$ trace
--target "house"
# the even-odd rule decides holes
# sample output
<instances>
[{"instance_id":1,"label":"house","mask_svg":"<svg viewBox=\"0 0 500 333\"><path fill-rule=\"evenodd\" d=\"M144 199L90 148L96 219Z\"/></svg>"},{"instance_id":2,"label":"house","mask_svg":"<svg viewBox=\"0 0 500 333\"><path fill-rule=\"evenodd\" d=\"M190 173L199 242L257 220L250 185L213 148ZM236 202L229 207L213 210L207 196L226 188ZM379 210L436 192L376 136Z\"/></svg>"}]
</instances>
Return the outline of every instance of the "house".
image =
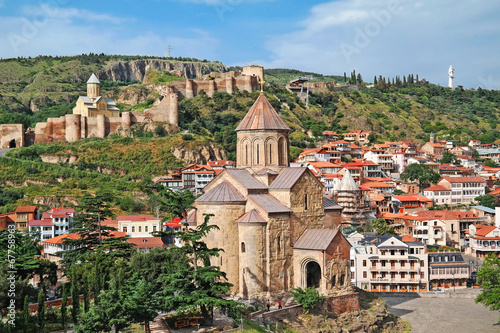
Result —
<instances>
[{"instance_id":1,"label":"house","mask_svg":"<svg viewBox=\"0 0 500 333\"><path fill-rule=\"evenodd\" d=\"M151 232L161 231L161 224L160 220L150 215L123 215L117 217L118 223L118 230L122 232L126 233L126 235L132 238L139 237L151 237Z\"/></svg>"},{"instance_id":2,"label":"house","mask_svg":"<svg viewBox=\"0 0 500 333\"><path fill-rule=\"evenodd\" d=\"M204 187L215 177L216 173L210 165L202 165L192 164L188 166L183 168L180 170L181 175L184 189L188 189L196 195L204 193Z\"/></svg>"},{"instance_id":3,"label":"house","mask_svg":"<svg viewBox=\"0 0 500 333\"><path fill-rule=\"evenodd\" d=\"M489 159L498 164L500 161L500 149L498 148L489 148L487 149L477 149L477 151L479 155L479 157L485 159Z\"/></svg>"},{"instance_id":4,"label":"house","mask_svg":"<svg viewBox=\"0 0 500 333\"><path fill-rule=\"evenodd\" d=\"M422 192L424 197L429 198L427 199L433 200L436 205L451 205L451 189L449 189L441 185L434 185L423 190Z\"/></svg>"},{"instance_id":5,"label":"house","mask_svg":"<svg viewBox=\"0 0 500 333\"><path fill-rule=\"evenodd\" d=\"M443 288L466 288L466 281L470 275L469 265L465 261L461 253L453 252L449 252L447 253L429 253L429 279L430 289Z\"/></svg>"},{"instance_id":6,"label":"house","mask_svg":"<svg viewBox=\"0 0 500 333\"><path fill-rule=\"evenodd\" d=\"M310 162L330 162L330 154L326 152L327 151L323 148L319 147L320 148L312 148L304 149L299 155L295 162L299 163Z\"/></svg>"},{"instance_id":7,"label":"house","mask_svg":"<svg viewBox=\"0 0 500 333\"><path fill-rule=\"evenodd\" d=\"M481 196L485 194L485 185L486 183L484 179L480 177L443 177L437 184L451 191L451 194L449 198L447 203L452 205L465 204L469 204L473 202L476 197Z\"/></svg>"},{"instance_id":8,"label":"house","mask_svg":"<svg viewBox=\"0 0 500 333\"><path fill-rule=\"evenodd\" d=\"M64 234L42 241L43 247L43 253L45 258L49 260L54 262L58 262L62 258L63 254L58 254L58 253L69 250L77 248L77 246L67 244L63 244L66 239L71 239L75 240L79 238L78 234L72 233L67 233L69 234Z\"/></svg>"},{"instance_id":9,"label":"house","mask_svg":"<svg viewBox=\"0 0 500 333\"><path fill-rule=\"evenodd\" d=\"M408 164L408 160L416 155L411 153L397 152L399 153L393 153L392 155L393 167L393 171L396 173L402 173Z\"/></svg>"},{"instance_id":10,"label":"house","mask_svg":"<svg viewBox=\"0 0 500 333\"><path fill-rule=\"evenodd\" d=\"M175 175L157 177L152 181L156 184L160 184L174 191L177 191L183 189L183 184L182 177L181 175L173 174Z\"/></svg>"},{"instance_id":11,"label":"house","mask_svg":"<svg viewBox=\"0 0 500 333\"><path fill-rule=\"evenodd\" d=\"M227 168L232 168L235 166L235 162L234 161L226 160L219 160L215 161L207 161L207 163L212 169L213 170L221 170Z\"/></svg>"},{"instance_id":12,"label":"house","mask_svg":"<svg viewBox=\"0 0 500 333\"><path fill-rule=\"evenodd\" d=\"M464 155L456 155L456 157L459 162L463 167L468 168L475 169L476 167L476 162L475 158Z\"/></svg>"},{"instance_id":13,"label":"house","mask_svg":"<svg viewBox=\"0 0 500 333\"><path fill-rule=\"evenodd\" d=\"M55 236L55 230L53 221L51 219L48 219L44 220L30 220L28 223L29 232L32 233L39 233L40 235L40 240L45 240L56 237Z\"/></svg>"},{"instance_id":14,"label":"house","mask_svg":"<svg viewBox=\"0 0 500 333\"><path fill-rule=\"evenodd\" d=\"M131 244L133 244L135 249L140 252L150 252L148 251L154 248L160 248L164 247L164 244L161 238L162 237L153 237L149 236L151 237L138 237L128 238L126 241Z\"/></svg>"},{"instance_id":15,"label":"house","mask_svg":"<svg viewBox=\"0 0 500 333\"><path fill-rule=\"evenodd\" d=\"M432 200L417 194L403 194L401 195L393 196L393 200L396 200L400 202L399 206L409 213L419 211L426 210L434 205Z\"/></svg>"},{"instance_id":16,"label":"house","mask_svg":"<svg viewBox=\"0 0 500 333\"><path fill-rule=\"evenodd\" d=\"M337 133L338 132L330 131L324 131L323 134L322 138L328 141L334 141L338 140L339 136Z\"/></svg>"},{"instance_id":17,"label":"house","mask_svg":"<svg viewBox=\"0 0 500 333\"><path fill-rule=\"evenodd\" d=\"M482 258L486 257L491 254L493 254L497 257L500 257L500 227L496 226L492 226L476 224L477 225L470 225L468 235L469 241L469 245L467 253L471 254L477 257Z\"/></svg>"},{"instance_id":18,"label":"house","mask_svg":"<svg viewBox=\"0 0 500 333\"><path fill-rule=\"evenodd\" d=\"M395 189L394 185L383 182L375 181L369 181L371 182L366 182L361 184L362 186L370 188L372 190L379 191L377 192L393 193Z\"/></svg>"},{"instance_id":19,"label":"house","mask_svg":"<svg viewBox=\"0 0 500 333\"><path fill-rule=\"evenodd\" d=\"M54 237L60 235L69 233L73 219L76 214L74 208L70 207L66 208L60 207L55 207L50 210L42 214L42 220L48 220L52 221L52 225L54 226Z\"/></svg>"},{"instance_id":20,"label":"house","mask_svg":"<svg viewBox=\"0 0 500 333\"><path fill-rule=\"evenodd\" d=\"M28 227L28 222L31 220L37 219L39 214L39 212L38 207L34 206L18 206L15 211L14 213L15 217L14 219L15 227L17 230L26 230Z\"/></svg>"},{"instance_id":21,"label":"house","mask_svg":"<svg viewBox=\"0 0 500 333\"><path fill-rule=\"evenodd\" d=\"M355 283L357 287L367 291L376 292L412 292L427 291L429 282L428 269L428 255L425 251L425 247L423 243L418 242L407 236L394 236L383 235L372 237L366 237L363 244L364 249L355 253L354 258L350 258L354 261L356 276Z\"/></svg>"},{"instance_id":22,"label":"house","mask_svg":"<svg viewBox=\"0 0 500 333\"><path fill-rule=\"evenodd\" d=\"M436 219L431 219L427 220L417 220L413 221L412 232L412 237L423 243L423 244L430 245L446 246L446 223L440 220Z\"/></svg>"},{"instance_id":23,"label":"house","mask_svg":"<svg viewBox=\"0 0 500 333\"><path fill-rule=\"evenodd\" d=\"M381 169L384 173L389 174L393 171L393 165L394 163L392 158L392 154L385 154L383 149L372 149L369 151L365 152L364 156L365 160L371 161L380 166Z\"/></svg>"},{"instance_id":24,"label":"house","mask_svg":"<svg viewBox=\"0 0 500 333\"><path fill-rule=\"evenodd\" d=\"M414 214L428 220L439 220L445 222L446 240L446 245L454 247L462 247L466 245L466 233L468 230L470 225L482 223L485 219L477 217L474 213L466 211L438 210L430 210L426 211L421 211Z\"/></svg>"},{"instance_id":25,"label":"house","mask_svg":"<svg viewBox=\"0 0 500 333\"><path fill-rule=\"evenodd\" d=\"M344 140L352 142L357 142L361 144L361 145L365 145L369 143L370 142L368 138L372 131L352 130L348 133L344 133Z\"/></svg>"}]
</instances>

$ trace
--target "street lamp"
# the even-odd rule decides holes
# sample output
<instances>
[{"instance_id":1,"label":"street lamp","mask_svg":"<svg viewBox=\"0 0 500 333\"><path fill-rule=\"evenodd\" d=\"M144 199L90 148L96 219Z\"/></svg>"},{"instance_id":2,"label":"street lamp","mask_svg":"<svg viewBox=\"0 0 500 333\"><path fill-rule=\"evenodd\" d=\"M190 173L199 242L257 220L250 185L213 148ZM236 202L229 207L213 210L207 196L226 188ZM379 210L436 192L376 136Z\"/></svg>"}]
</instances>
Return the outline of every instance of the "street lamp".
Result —
<instances>
[{"instance_id":1,"label":"street lamp","mask_svg":"<svg viewBox=\"0 0 500 333\"><path fill-rule=\"evenodd\" d=\"M455 275L454 272L451 272L453 278L453 282L454 292L455 294L455 290L456 282L454 276Z\"/></svg>"}]
</instances>

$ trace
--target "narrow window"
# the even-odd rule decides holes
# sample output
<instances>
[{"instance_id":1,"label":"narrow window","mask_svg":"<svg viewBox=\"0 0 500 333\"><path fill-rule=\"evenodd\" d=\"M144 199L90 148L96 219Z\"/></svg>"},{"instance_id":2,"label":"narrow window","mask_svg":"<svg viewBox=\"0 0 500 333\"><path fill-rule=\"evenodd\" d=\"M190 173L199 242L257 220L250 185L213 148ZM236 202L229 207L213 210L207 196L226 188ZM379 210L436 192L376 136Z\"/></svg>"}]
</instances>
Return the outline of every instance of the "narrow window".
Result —
<instances>
[{"instance_id":1,"label":"narrow window","mask_svg":"<svg viewBox=\"0 0 500 333\"><path fill-rule=\"evenodd\" d=\"M366 260L363 260L363 267L366 267Z\"/></svg>"},{"instance_id":2,"label":"narrow window","mask_svg":"<svg viewBox=\"0 0 500 333\"><path fill-rule=\"evenodd\" d=\"M154 232L158 231L155 229L158 227L154 226L153 227L153 232Z\"/></svg>"},{"instance_id":3,"label":"narrow window","mask_svg":"<svg viewBox=\"0 0 500 333\"><path fill-rule=\"evenodd\" d=\"M145 232L148 232L148 226L145 226Z\"/></svg>"},{"instance_id":4,"label":"narrow window","mask_svg":"<svg viewBox=\"0 0 500 333\"><path fill-rule=\"evenodd\" d=\"M304 210L307 210L308 208L308 196L306 193L304 196L304 208L305 206Z\"/></svg>"},{"instance_id":5,"label":"narrow window","mask_svg":"<svg viewBox=\"0 0 500 333\"><path fill-rule=\"evenodd\" d=\"M132 226L132 232L135 232L135 226Z\"/></svg>"},{"instance_id":6,"label":"narrow window","mask_svg":"<svg viewBox=\"0 0 500 333\"><path fill-rule=\"evenodd\" d=\"M277 248L278 254L281 250L281 239L279 235L277 238Z\"/></svg>"},{"instance_id":7,"label":"narrow window","mask_svg":"<svg viewBox=\"0 0 500 333\"><path fill-rule=\"evenodd\" d=\"M139 226L138 228L138 232L142 232L142 226Z\"/></svg>"},{"instance_id":8,"label":"narrow window","mask_svg":"<svg viewBox=\"0 0 500 333\"><path fill-rule=\"evenodd\" d=\"M257 150L256 148L257 152L256 151L257 155L257 157L256 155L257 159L256 164L259 164L260 160L259 162L260 158L259 149L259 145L257 144L256 146Z\"/></svg>"},{"instance_id":9,"label":"narrow window","mask_svg":"<svg viewBox=\"0 0 500 333\"><path fill-rule=\"evenodd\" d=\"M340 280L340 285L343 286L345 282L345 274L342 274Z\"/></svg>"},{"instance_id":10,"label":"narrow window","mask_svg":"<svg viewBox=\"0 0 500 333\"><path fill-rule=\"evenodd\" d=\"M248 144L246 144L245 147L245 164L248 165Z\"/></svg>"},{"instance_id":11,"label":"narrow window","mask_svg":"<svg viewBox=\"0 0 500 333\"><path fill-rule=\"evenodd\" d=\"M335 288L336 280L336 275L333 275L331 282L333 288L334 286Z\"/></svg>"},{"instance_id":12,"label":"narrow window","mask_svg":"<svg viewBox=\"0 0 500 333\"><path fill-rule=\"evenodd\" d=\"M269 147L269 164L272 164L272 146L270 142Z\"/></svg>"},{"instance_id":13,"label":"narrow window","mask_svg":"<svg viewBox=\"0 0 500 333\"><path fill-rule=\"evenodd\" d=\"M245 253L246 249L245 247L245 243L243 241L241 244L241 252L244 253Z\"/></svg>"}]
</instances>

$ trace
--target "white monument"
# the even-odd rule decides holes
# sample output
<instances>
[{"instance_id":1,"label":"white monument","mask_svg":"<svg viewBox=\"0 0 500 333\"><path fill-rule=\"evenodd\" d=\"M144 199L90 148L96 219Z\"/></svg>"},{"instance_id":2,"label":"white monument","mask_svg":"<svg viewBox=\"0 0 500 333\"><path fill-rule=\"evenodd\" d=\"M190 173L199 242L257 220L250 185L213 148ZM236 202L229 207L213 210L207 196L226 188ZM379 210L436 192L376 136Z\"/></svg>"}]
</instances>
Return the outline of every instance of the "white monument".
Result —
<instances>
[{"instance_id":1,"label":"white monument","mask_svg":"<svg viewBox=\"0 0 500 333\"><path fill-rule=\"evenodd\" d=\"M451 64L448 71L449 77L449 88L454 89L454 80L455 76L454 73L454 69Z\"/></svg>"}]
</instances>

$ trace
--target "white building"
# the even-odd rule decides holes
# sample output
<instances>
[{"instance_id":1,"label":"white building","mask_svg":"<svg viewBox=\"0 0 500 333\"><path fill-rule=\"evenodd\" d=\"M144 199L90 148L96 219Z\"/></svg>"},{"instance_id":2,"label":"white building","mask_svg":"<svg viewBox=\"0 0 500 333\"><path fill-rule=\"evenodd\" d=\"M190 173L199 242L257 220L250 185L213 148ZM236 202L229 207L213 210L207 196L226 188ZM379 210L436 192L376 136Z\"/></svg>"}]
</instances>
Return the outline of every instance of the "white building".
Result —
<instances>
[{"instance_id":1,"label":"white building","mask_svg":"<svg viewBox=\"0 0 500 333\"><path fill-rule=\"evenodd\" d=\"M492 253L498 257L500 254L500 228L497 226L490 226L477 224L475 225L469 225L469 247L467 252L477 257L486 257Z\"/></svg>"},{"instance_id":2,"label":"white building","mask_svg":"<svg viewBox=\"0 0 500 333\"><path fill-rule=\"evenodd\" d=\"M433 245L446 246L446 223L440 220L436 219L430 220L416 220L413 222L414 224L412 236L419 241L425 244L429 245Z\"/></svg>"},{"instance_id":3,"label":"white building","mask_svg":"<svg viewBox=\"0 0 500 333\"><path fill-rule=\"evenodd\" d=\"M425 251L424 244L399 236L393 236L384 235L373 237L365 237L364 250L356 250L354 261L355 266L356 286L364 290L375 292L415 292L428 290L428 255Z\"/></svg>"},{"instance_id":4,"label":"white building","mask_svg":"<svg viewBox=\"0 0 500 333\"><path fill-rule=\"evenodd\" d=\"M54 226L54 237L57 236L69 233L70 227L71 229L71 224L75 215L75 211L72 207L64 208L61 207L57 208L53 208L49 211L42 213L42 220L51 220Z\"/></svg>"},{"instance_id":5,"label":"white building","mask_svg":"<svg viewBox=\"0 0 500 333\"><path fill-rule=\"evenodd\" d=\"M118 223L118 231L125 232L127 236L132 237L151 237L151 232L161 231L161 221L150 215L125 215L117 217Z\"/></svg>"},{"instance_id":6,"label":"white building","mask_svg":"<svg viewBox=\"0 0 500 333\"><path fill-rule=\"evenodd\" d=\"M28 223L29 232L31 233L35 232L40 234L40 241L47 240L56 236L54 230L54 223L49 219L47 220L30 220Z\"/></svg>"},{"instance_id":7,"label":"white building","mask_svg":"<svg viewBox=\"0 0 500 333\"><path fill-rule=\"evenodd\" d=\"M486 183L484 179L480 177L443 177L443 179L439 181L437 185L423 190L423 196L432 200L435 200L436 204L441 205L446 204L450 205L469 204L473 202L476 197L481 196L485 194Z\"/></svg>"}]
</instances>

